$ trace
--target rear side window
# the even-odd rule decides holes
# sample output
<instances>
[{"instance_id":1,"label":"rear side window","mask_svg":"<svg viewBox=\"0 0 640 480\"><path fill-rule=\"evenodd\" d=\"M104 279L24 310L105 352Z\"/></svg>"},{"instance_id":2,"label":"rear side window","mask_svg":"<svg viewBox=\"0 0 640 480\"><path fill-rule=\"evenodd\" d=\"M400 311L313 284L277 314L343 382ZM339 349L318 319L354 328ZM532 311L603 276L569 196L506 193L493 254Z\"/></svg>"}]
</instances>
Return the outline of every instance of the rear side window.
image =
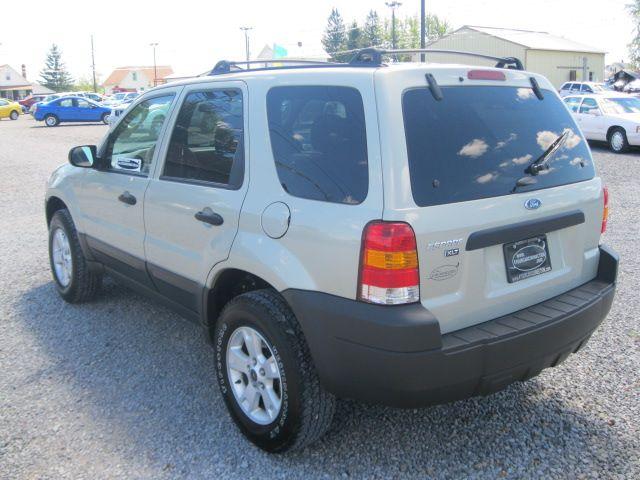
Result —
<instances>
[{"instance_id":1,"label":"rear side window","mask_svg":"<svg viewBox=\"0 0 640 480\"><path fill-rule=\"evenodd\" d=\"M163 178L176 179L216 184L233 188L238 188L242 185L244 168L243 129L243 104L242 91L235 89L220 89L188 93L180 110L170 141L163 174Z\"/></svg>"},{"instance_id":2,"label":"rear side window","mask_svg":"<svg viewBox=\"0 0 640 480\"><path fill-rule=\"evenodd\" d=\"M588 114L598 110L598 106L596 100L589 98L587 98L583 100L579 113L583 113Z\"/></svg>"},{"instance_id":3,"label":"rear side window","mask_svg":"<svg viewBox=\"0 0 640 480\"><path fill-rule=\"evenodd\" d=\"M595 175L590 151L571 115L552 92L544 89L544 100L539 100L529 88L481 86L465 87L442 87L444 99L436 101L428 88L417 88L406 91L403 96L403 106L406 140L413 198L418 206L427 206L466 201L530 191L588 180ZM546 152L556 139L566 132L564 144L548 158L548 169L535 176L528 173L528 166ZM517 181L525 178L526 185L516 186Z\"/></svg>"},{"instance_id":4,"label":"rear side window","mask_svg":"<svg viewBox=\"0 0 640 480\"><path fill-rule=\"evenodd\" d=\"M334 203L359 204L366 198L368 187L368 167L364 109L360 93L355 88L324 86L273 87L267 94L267 109L271 144L279 180L283 188L290 194L297 197Z\"/></svg>"},{"instance_id":5,"label":"rear side window","mask_svg":"<svg viewBox=\"0 0 640 480\"><path fill-rule=\"evenodd\" d=\"M589 85L583 84L582 87L582 91L585 92L589 93L593 93L593 91L591 87Z\"/></svg>"},{"instance_id":6,"label":"rear side window","mask_svg":"<svg viewBox=\"0 0 640 480\"><path fill-rule=\"evenodd\" d=\"M577 113L581 102L581 98L579 97L569 97L564 100L564 101L567 105L568 108L572 111Z\"/></svg>"}]
</instances>

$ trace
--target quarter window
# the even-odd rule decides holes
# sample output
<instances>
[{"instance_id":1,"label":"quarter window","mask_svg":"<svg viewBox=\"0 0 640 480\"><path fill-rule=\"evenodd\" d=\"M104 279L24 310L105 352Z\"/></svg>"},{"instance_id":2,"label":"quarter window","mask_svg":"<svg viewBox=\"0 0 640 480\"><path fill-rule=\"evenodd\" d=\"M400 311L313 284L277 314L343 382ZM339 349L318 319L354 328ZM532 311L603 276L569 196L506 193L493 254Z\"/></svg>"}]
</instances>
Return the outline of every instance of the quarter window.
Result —
<instances>
[{"instance_id":1,"label":"quarter window","mask_svg":"<svg viewBox=\"0 0 640 480\"><path fill-rule=\"evenodd\" d=\"M588 114L598 110L598 106L596 100L594 99L589 98L585 98L582 103L579 113L583 113Z\"/></svg>"},{"instance_id":2,"label":"quarter window","mask_svg":"<svg viewBox=\"0 0 640 480\"><path fill-rule=\"evenodd\" d=\"M336 203L359 204L366 198L368 187L368 166L364 110L361 96L357 89L346 87L310 86L274 87L267 94L267 108L271 145L279 180L285 191L294 196L309 199Z\"/></svg>"},{"instance_id":3,"label":"quarter window","mask_svg":"<svg viewBox=\"0 0 640 480\"><path fill-rule=\"evenodd\" d=\"M582 99L579 97L571 97L565 99L565 104L566 102L567 106L572 112L577 113Z\"/></svg>"},{"instance_id":4,"label":"quarter window","mask_svg":"<svg viewBox=\"0 0 640 480\"><path fill-rule=\"evenodd\" d=\"M243 104L242 91L235 89L214 90L189 93L180 110L170 141L163 173L163 179L178 179L217 184L237 189L242 185L244 168L243 126Z\"/></svg>"},{"instance_id":5,"label":"quarter window","mask_svg":"<svg viewBox=\"0 0 640 480\"><path fill-rule=\"evenodd\" d=\"M102 159L104 158L108 168L117 171L124 171L148 175L151 167L158 138L174 96L172 94L149 99L139 103L126 115L109 136Z\"/></svg>"}]
</instances>

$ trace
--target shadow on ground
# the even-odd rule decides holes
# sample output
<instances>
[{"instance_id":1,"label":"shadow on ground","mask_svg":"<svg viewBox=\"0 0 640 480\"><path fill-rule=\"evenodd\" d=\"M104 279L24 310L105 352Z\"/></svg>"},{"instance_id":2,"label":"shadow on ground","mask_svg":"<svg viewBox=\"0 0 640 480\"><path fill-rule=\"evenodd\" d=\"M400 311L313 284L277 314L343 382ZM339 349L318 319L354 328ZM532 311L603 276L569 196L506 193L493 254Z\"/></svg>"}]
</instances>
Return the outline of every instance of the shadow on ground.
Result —
<instances>
[{"instance_id":1,"label":"shadow on ground","mask_svg":"<svg viewBox=\"0 0 640 480\"><path fill-rule=\"evenodd\" d=\"M494 396L417 410L399 410L340 401L333 429L326 438L306 450L282 456L267 455L246 443L229 419L215 383L212 352L198 326L179 320L173 313L108 281L99 298L88 305L69 305L59 299L51 283L43 284L23 294L17 306L24 325L31 331L51 360L50 365L24 381L30 383L46 377L70 383L78 402L75 408L109 431L133 453L172 475L195 475L222 471L258 477L267 468L276 476L328 475L332 476L439 476L456 477L481 474L490 477L554 476L571 471L574 478L581 474L590 476L599 471L605 474L612 457L637 455L608 426L556 397L545 379L535 379L524 384L518 384Z\"/></svg>"}]
</instances>

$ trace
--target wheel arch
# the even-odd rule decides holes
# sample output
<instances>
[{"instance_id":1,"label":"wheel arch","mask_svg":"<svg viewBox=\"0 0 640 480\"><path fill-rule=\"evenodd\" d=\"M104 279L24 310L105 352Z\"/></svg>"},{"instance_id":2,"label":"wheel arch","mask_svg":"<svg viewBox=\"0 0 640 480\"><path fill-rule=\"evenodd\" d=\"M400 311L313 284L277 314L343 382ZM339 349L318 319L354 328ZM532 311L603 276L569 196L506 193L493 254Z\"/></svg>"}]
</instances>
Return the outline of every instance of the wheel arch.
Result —
<instances>
[{"instance_id":1,"label":"wheel arch","mask_svg":"<svg viewBox=\"0 0 640 480\"><path fill-rule=\"evenodd\" d=\"M278 291L271 283L257 275L248 271L236 268L227 268L220 271L213 281L211 286L205 287L205 291L203 297L203 311L202 320L210 338L213 338L213 333L218 317L228 302L234 298L240 295L251 291L263 289L271 289L276 292Z\"/></svg>"},{"instance_id":2,"label":"wheel arch","mask_svg":"<svg viewBox=\"0 0 640 480\"><path fill-rule=\"evenodd\" d=\"M63 200L56 196L50 196L46 201L45 209L46 215L47 226L49 226L54 214L58 211L64 209L68 209L67 205Z\"/></svg>"},{"instance_id":3,"label":"wheel arch","mask_svg":"<svg viewBox=\"0 0 640 480\"><path fill-rule=\"evenodd\" d=\"M626 129L620 125L613 125L608 128L606 136L607 141L609 141L611 136L614 131L618 129L622 130L625 134L626 136L627 132Z\"/></svg>"}]
</instances>

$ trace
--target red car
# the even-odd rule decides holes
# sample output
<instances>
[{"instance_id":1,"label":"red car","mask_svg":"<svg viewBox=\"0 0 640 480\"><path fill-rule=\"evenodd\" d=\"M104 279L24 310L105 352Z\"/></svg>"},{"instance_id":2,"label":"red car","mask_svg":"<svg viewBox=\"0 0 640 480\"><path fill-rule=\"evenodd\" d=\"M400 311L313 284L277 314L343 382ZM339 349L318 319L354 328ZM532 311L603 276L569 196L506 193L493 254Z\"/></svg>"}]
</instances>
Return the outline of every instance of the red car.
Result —
<instances>
[{"instance_id":1,"label":"red car","mask_svg":"<svg viewBox=\"0 0 640 480\"><path fill-rule=\"evenodd\" d=\"M30 107L35 103L40 102L45 99L47 95L30 95L24 99L19 101L18 103L22 106L25 113L29 111Z\"/></svg>"}]
</instances>

